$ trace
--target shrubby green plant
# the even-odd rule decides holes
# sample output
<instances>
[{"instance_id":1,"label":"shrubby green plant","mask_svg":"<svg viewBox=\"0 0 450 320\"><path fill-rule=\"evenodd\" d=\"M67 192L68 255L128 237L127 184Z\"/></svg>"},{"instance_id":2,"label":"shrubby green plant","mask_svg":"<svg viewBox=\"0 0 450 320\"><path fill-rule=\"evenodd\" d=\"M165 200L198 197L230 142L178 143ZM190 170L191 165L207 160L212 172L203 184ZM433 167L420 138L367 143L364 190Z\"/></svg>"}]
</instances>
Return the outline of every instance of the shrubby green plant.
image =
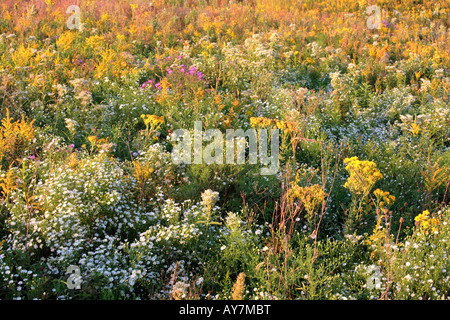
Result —
<instances>
[{"instance_id":1,"label":"shrubby green plant","mask_svg":"<svg viewBox=\"0 0 450 320\"><path fill-rule=\"evenodd\" d=\"M397 299L411 299L415 300L438 299L446 299L449 294L449 278L448 274L449 264L448 260L449 244L449 215L450 209L447 207L436 212L435 217L439 222L435 227L429 228L421 228L420 224L413 234L407 237L399 248L399 252L396 256L393 262L393 283L389 292L391 297Z\"/></svg>"}]
</instances>

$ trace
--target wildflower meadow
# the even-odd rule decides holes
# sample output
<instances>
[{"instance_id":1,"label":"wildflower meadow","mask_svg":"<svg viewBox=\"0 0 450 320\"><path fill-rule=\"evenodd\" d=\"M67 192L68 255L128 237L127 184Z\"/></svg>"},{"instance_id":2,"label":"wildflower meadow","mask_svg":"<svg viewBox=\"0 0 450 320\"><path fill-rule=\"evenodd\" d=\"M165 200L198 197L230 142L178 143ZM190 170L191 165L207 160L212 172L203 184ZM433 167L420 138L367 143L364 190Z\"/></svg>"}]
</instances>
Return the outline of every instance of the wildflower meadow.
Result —
<instances>
[{"instance_id":1,"label":"wildflower meadow","mask_svg":"<svg viewBox=\"0 0 450 320\"><path fill-rule=\"evenodd\" d=\"M0 300L435 300L450 299L450 1L440 0L241 0L1 0L0 11Z\"/></svg>"}]
</instances>

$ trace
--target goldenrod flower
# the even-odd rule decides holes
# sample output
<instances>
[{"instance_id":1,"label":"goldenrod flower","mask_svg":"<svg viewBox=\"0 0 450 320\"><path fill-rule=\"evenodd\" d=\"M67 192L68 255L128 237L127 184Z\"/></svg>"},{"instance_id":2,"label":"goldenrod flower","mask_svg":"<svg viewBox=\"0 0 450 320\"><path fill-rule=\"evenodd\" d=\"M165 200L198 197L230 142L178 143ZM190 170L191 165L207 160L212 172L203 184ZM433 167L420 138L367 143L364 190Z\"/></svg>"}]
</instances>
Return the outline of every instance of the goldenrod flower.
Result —
<instances>
[{"instance_id":1,"label":"goldenrod flower","mask_svg":"<svg viewBox=\"0 0 450 320\"><path fill-rule=\"evenodd\" d=\"M98 138L97 136L90 136L89 135L88 140L91 144L95 144L97 142Z\"/></svg>"},{"instance_id":2,"label":"goldenrod flower","mask_svg":"<svg viewBox=\"0 0 450 320\"><path fill-rule=\"evenodd\" d=\"M86 45L92 48L96 48L101 47L105 40L104 36L94 35L89 37L86 40Z\"/></svg>"},{"instance_id":3,"label":"goldenrod flower","mask_svg":"<svg viewBox=\"0 0 450 320\"><path fill-rule=\"evenodd\" d=\"M425 210L425 211L417 216L416 216L414 220L417 222L421 223L429 219L430 212L427 210Z\"/></svg>"},{"instance_id":4,"label":"goldenrod flower","mask_svg":"<svg viewBox=\"0 0 450 320\"><path fill-rule=\"evenodd\" d=\"M315 184L311 186L301 187L296 184L297 182L291 184L291 189L289 190L288 197L292 199L298 199L303 206L307 212L307 217L309 221L314 215L316 210L322 205L323 201L327 194L324 191L321 185Z\"/></svg>"},{"instance_id":5,"label":"goldenrod flower","mask_svg":"<svg viewBox=\"0 0 450 320\"><path fill-rule=\"evenodd\" d=\"M157 127L162 124L164 123L164 116L148 115L143 114L141 117L144 121L145 125L148 126L149 124L154 126Z\"/></svg>"},{"instance_id":6,"label":"goldenrod flower","mask_svg":"<svg viewBox=\"0 0 450 320\"><path fill-rule=\"evenodd\" d=\"M418 125L417 120L415 117L415 121L412 123L411 124L411 128L410 130L414 136L418 134L419 133L421 129L419 123Z\"/></svg>"},{"instance_id":7,"label":"goldenrod flower","mask_svg":"<svg viewBox=\"0 0 450 320\"><path fill-rule=\"evenodd\" d=\"M375 163L371 161L362 161L357 158L359 157L345 158L343 163L347 164L346 169L350 174L350 176L344 185L344 187L350 190L354 194L365 194L370 191L377 181L382 178L382 174L378 170Z\"/></svg>"},{"instance_id":8,"label":"goldenrod flower","mask_svg":"<svg viewBox=\"0 0 450 320\"><path fill-rule=\"evenodd\" d=\"M260 128L268 127L276 125L276 121L268 118L262 117L251 117L250 120L250 125L253 127L262 127Z\"/></svg>"},{"instance_id":9,"label":"goldenrod flower","mask_svg":"<svg viewBox=\"0 0 450 320\"><path fill-rule=\"evenodd\" d=\"M438 230L437 226L441 224L441 222L439 218L430 218L430 214L429 210L425 210L420 214L415 217L416 225L419 228L426 234L428 234L431 228L432 233L433 232L437 232Z\"/></svg>"},{"instance_id":10,"label":"goldenrod flower","mask_svg":"<svg viewBox=\"0 0 450 320\"><path fill-rule=\"evenodd\" d=\"M389 194L389 192L386 192L380 189L376 189L373 193L375 194L373 195L377 198L378 206L379 204L380 208L384 208L388 207L394 203L396 199L395 196Z\"/></svg>"}]
</instances>

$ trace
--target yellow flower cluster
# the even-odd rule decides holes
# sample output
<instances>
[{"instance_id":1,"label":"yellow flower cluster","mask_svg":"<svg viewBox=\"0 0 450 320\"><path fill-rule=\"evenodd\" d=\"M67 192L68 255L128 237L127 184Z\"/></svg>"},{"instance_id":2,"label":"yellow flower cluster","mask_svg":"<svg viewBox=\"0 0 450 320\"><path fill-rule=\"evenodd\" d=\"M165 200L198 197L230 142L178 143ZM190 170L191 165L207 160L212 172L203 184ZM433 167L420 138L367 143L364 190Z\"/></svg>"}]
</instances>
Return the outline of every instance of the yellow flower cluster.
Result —
<instances>
[{"instance_id":1,"label":"yellow flower cluster","mask_svg":"<svg viewBox=\"0 0 450 320\"><path fill-rule=\"evenodd\" d=\"M369 238L363 242L365 245L372 246L372 251L370 255L370 258L374 260L378 260L379 259L381 254L386 251L386 246L385 246L387 234L387 231L385 227L384 228L382 223L383 219L383 216L380 216L377 221L377 223L374 229L373 230L373 234L369 236Z\"/></svg>"},{"instance_id":2,"label":"yellow flower cluster","mask_svg":"<svg viewBox=\"0 0 450 320\"><path fill-rule=\"evenodd\" d=\"M72 45L75 39L76 35L77 34L71 31L66 31L60 35L57 40L56 43L57 48L59 48L65 51L69 49Z\"/></svg>"},{"instance_id":3,"label":"yellow flower cluster","mask_svg":"<svg viewBox=\"0 0 450 320\"><path fill-rule=\"evenodd\" d=\"M344 185L344 187L350 190L352 194L358 195L362 194L366 194L370 191L377 181L382 178L382 174L378 170L375 163L371 161L362 161L357 158L359 157L344 158L344 162L346 165L345 169L349 172L350 176Z\"/></svg>"},{"instance_id":4,"label":"yellow flower cluster","mask_svg":"<svg viewBox=\"0 0 450 320\"><path fill-rule=\"evenodd\" d=\"M146 126L150 125L156 128L157 127L164 123L164 116L148 115L144 114L140 116L143 119Z\"/></svg>"},{"instance_id":5,"label":"yellow flower cluster","mask_svg":"<svg viewBox=\"0 0 450 320\"><path fill-rule=\"evenodd\" d=\"M255 128L276 127L276 120L271 119L263 117L251 117L250 120L250 125Z\"/></svg>"},{"instance_id":6,"label":"yellow flower cluster","mask_svg":"<svg viewBox=\"0 0 450 320\"><path fill-rule=\"evenodd\" d=\"M414 136L416 135L420 132L421 128L419 124L418 125L416 121L412 123L411 122L411 126L410 130L411 132Z\"/></svg>"},{"instance_id":7,"label":"yellow flower cluster","mask_svg":"<svg viewBox=\"0 0 450 320\"><path fill-rule=\"evenodd\" d=\"M417 117L414 117L414 121L415 122L411 123L411 128L408 130L413 134L411 135L415 136L419 133L421 129L420 127L420 123L417 123Z\"/></svg>"},{"instance_id":8,"label":"yellow flower cluster","mask_svg":"<svg viewBox=\"0 0 450 320\"><path fill-rule=\"evenodd\" d=\"M277 119L276 124L277 128L285 132L293 132L295 131L295 127L297 124L296 122L290 121L278 121Z\"/></svg>"},{"instance_id":9,"label":"yellow flower cluster","mask_svg":"<svg viewBox=\"0 0 450 320\"><path fill-rule=\"evenodd\" d=\"M322 186L315 184L311 186L301 187L294 183L293 183L289 192L289 197L293 199L298 199L302 204L307 212L307 217L309 221L314 215L315 210L321 205L326 195L326 194L323 190Z\"/></svg>"},{"instance_id":10,"label":"yellow flower cluster","mask_svg":"<svg viewBox=\"0 0 450 320\"><path fill-rule=\"evenodd\" d=\"M96 144L96 143L98 139L98 137L96 136L90 136L89 135L88 140L91 144Z\"/></svg>"},{"instance_id":11,"label":"yellow flower cluster","mask_svg":"<svg viewBox=\"0 0 450 320\"><path fill-rule=\"evenodd\" d=\"M133 161L134 169L135 167L134 176L137 180L139 182L143 184L148 180L150 179L154 171L154 168L152 168L150 163L144 162L146 163L143 163L139 161Z\"/></svg>"},{"instance_id":12,"label":"yellow flower cluster","mask_svg":"<svg viewBox=\"0 0 450 320\"><path fill-rule=\"evenodd\" d=\"M395 201L396 200L395 196L391 195L390 194L390 193L386 191L386 192L380 189L376 189L373 193L375 194L373 195L377 198L377 202L379 206L379 207L383 209L388 207L392 205Z\"/></svg>"},{"instance_id":13,"label":"yellow flower cluster","mask_svg":"<svg viewBox=\"0 0 450 320\"><path fill-rule=\"evenodd\" d=\"M140 193L140 200L141 200L146 196L148 195L148 190L147 185L151 179L155 170L149 162L141 162L137 160L132 162L132 163L134 167L133 177L136 179L137 183L137 187Z\"/></svg>"},{"instance_id":14,"label":"yellow flower cluster","mask_svg":"<svg viewBox=\"0 0 450 320\"><path fill-rule=\"evenodd\" d=\"M0 188L3 193L3 195L8 196L16 187L18 177L16 171L14 170L8 170L5 177L4 178L0 177Z\"/></svg>"},{"instance_id":15,"label":"yellow flower cluster","mask_svg":"<svg viewBox=\"0 0 450 320\"><path fill-rule=\"evenodd\" d=\"M250 125L255 128L266 128L268 127L277 128L285 132L293 132L295 128L296 123L292 121L282 121L275 119L271 119L263 117L251 117L250 120Z\"/></svg>"},{"instance_id":16,"label":"yellow flower cluster","mask_svg":"<svg viewBox=\"0 0 450 320\"><path fill-rule=\"evenodd\" d=\"M85 40L87 46L93 48L98 48L102 46L105 40L104 36L94 35L89 37Z\"/></svg>"},{"instance_id":17,"label":"yellow flower cluster","mask_svg":"<svg viewBox=\"0 0 450 320\"><path fill-rule=\"evenodd\" d=\"M95 136L90 136L89 135L88 140L91 144L92 145L98 145L106 143L108 143L108 138L98 138L98 137L94 135Z\"/></svg>"},{"instance_id":18,"label":"yellow flower cluster","mask_svg":"<svg viewBox=\"0 0 450 320\"><path fill-rule=\"evenodd\" d=\"M143 119L146 126L146 129L141 131L142 137L145 141L150 142L146 139L158 139L158 136L157 131L165 121L163 116L150 115L142 114L141 117Z\"/></svg>"},{"instance_id":19,"label":"yellow flower cluster","mask_svg":"<svg viewBox=\"0 0 450 320\"><path fill-rule=\"evenodd\" d=\"M426 234L428 234L431 229L432 232L436 232L438 231L437 226L441 224L441 222L439 218L430 217L430 211L426 210L422 212L422 213L415 217L416 225L417 226Z\"/></svg>"},{"instance_id":20,"label":"yellow flower cluster","mask_svg":"<svg viewBox=\"0 0 450 320\"><path fill-rule=\"evenodd\" d=\"M13 122L8 109L6 109L6 118L1 120L2 125L0 128L0 162L5 154L10 154L11 160L15 160L17 157L21 156L21 152L31 143L34 138L34 133L35 129L33 127L34 119L30 122L26 122L23 113L20 121Z\"/></svg>"},{"instance_id":21,"label":"yellow flower cluster","mask_svg":"<svg viewBox=\"0 0 450 320\"><path fill-rule=\"evenodd\" d=\"M72 152L68 157L66 161L68 167L73 169L74 168L78 165L78 161L77 154L76 152Z\"/></svg>"}]
</instances>

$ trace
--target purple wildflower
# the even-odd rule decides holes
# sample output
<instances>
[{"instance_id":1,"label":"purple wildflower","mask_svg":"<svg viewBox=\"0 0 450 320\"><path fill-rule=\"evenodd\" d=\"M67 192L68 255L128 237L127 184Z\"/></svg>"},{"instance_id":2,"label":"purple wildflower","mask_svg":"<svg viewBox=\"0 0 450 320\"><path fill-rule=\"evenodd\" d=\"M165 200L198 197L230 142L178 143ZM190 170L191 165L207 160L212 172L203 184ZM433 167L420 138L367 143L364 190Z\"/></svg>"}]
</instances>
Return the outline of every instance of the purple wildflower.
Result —
<instances>
[{"instance_id":1,"label":"purple wildflower","mask_svg":"<svg viewBox=\"0 0 450 320\"><path fill-rule=\"evenodd\" d=\"M145 82L141 85L141 89L143 89L149 85L149 84L153 84L154 82L153 78L152 80L149 80Z\"/></svg>"}]
</instances>

